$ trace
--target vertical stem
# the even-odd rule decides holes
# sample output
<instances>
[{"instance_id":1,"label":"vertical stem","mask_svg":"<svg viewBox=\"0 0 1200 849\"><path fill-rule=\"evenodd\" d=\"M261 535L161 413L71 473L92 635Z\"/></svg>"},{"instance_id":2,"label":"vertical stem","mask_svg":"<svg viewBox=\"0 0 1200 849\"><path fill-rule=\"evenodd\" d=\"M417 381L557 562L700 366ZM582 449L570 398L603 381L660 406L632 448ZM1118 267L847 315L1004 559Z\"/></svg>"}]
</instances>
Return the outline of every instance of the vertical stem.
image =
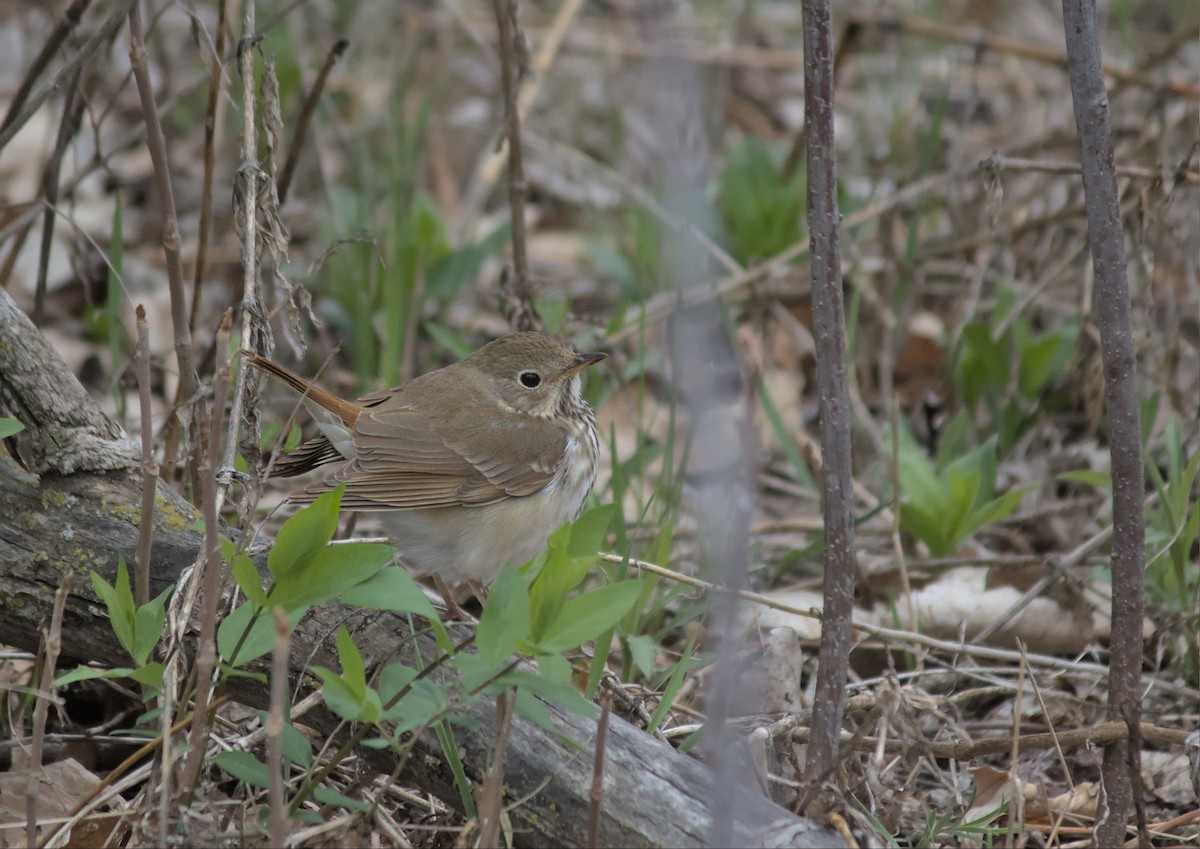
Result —
<instances>
[{"instance_id":1,"label":"vertical stem","mask_svg":"<svg viewBox=\"0 0 1200 849\"><path fill-rule=\"evenodd\" d=\"M520 117L517 101L517 81L514 37L515 6L513 0L492 0L498 26L502 92L505 111L505 132L508 142L508 194L511 220L514 279L514 290L518 304L514 325L517 330L532 329L537 324L529 278L524 211L527 186L524 170L520 137Z\"/></svg>"},{"instance_id":2,"label":"vertical stem","mask_svg":"<svg viewBox=\"0 0 1200 849\"><path fill-rule=\"evenodd\" d=\"M269 331L262 302L258 258L258 234L257 225L258 195L261 177L257 156L258 144L254 82L254 52L257 44L255 0L246 0L243 16L242 34L237 49L237 62L242 85L243 118L241 164L235 176L234 195L243 270L243 298L241 308L241 348L269 355ZM229 418L230 431L219 468L223 475L234 469L238 442L237 433L242 422L248 381L252 379L248 369L238 368ZM223 500L225 490L224 479L218 493L218 498Z\"/></svg>"},{"instance_id":3,"label":"vertical stem","mask_svg":"<svg viewBox=\"0 0 1200 849\"><path fill-rule=\"evenodd\" d=\"M130 58L132 71L140 98L147 130L147 147L153 163L156 187L163 207L163 235L162 242L166 263L177 364L180 384L179 399L183 408L194 401L197 388L197 379L192 360L192 339L180 255L181 240L164 133L158 113L147 63L140 3L135 1L129 10Z\"/></svg>"},{"instance_id":4,"label":"vertical stem","mask_svg":"<svg viewBox=\"0 0 1200 849\"><path fill-rule=\"evenodd\" d=\"M212 214L213 179L215 164L215 142L224 112L224 100L221 96L221 81L223 74L223 62L228 25L226 20L228 0L218 0L217 7L218 14L214 45L209 72L205 121L202 186L196 255L193 279L191 310L189 320L189 328L194 334L200 307L203 280L207 272L207 253Z\"/></svg>"},{"instance_id":5,"label":"vertical stem","mask_svg":"<svg viewBox=\"0 0 1200 849\"><path fill-rule=\"evenodd\" d=\"M141 450L142 492L141 513L135 563L135 601L140 607L149 601L150 558L152 545L153 518L159 469L154 457L149 355L149 334L144 307L139 303L136 308L137 338L135 353L135 365L139 395Z\"/></svg>"},{"instance_id":6,"label":"vertical stem","mask_svg":"<svg viewBox=\"0 0 1200 849\"><path fill-rule=\"evenodd\" d=\"M1104 84L1094 2L1090 0L1063 0L1064 26L1070 83L1078 136L1095 283L1095 307L1098 320L1110 440L1113 507L1112 580L1110 670L1107 719L1126 722L1133 735L1140 720L1140 679L1142 656L1144 537L1144 485L1136 363L1131 322L1131 309L1107 98ZM1097 846L1119 845L1125 841L1125 820L1132 800L1130 759L1137 755L1127 739L1105 748L1102 769L1103 786L1094 835Z\"/></svg>"},{"instance_id":7,"label":"vertical stem","mask_svg":"<svg viewBox=\"0 0 1200 849\"><path fill-rule=\"evenodd\" d=\"M56 594L50 626L45 636L43 656L36 703L34 710L29 769L26 792L26 845L32 847L37 845L37 804L42 773L41 769L47 718L50 703L53 699L55 668L61 648L62 623L66 600L73 577L68 573Z\"/></svg>"},{"instance_id":8,"label":"vertical stem","mask_svg":"<svg viewBox=\"0 0 1200 849\"><path fill-rule=\"evenodd\" d=\"M212 402L208 425L208 445L204 447L197 476L198 486L201 492L205 530L201 582L202 606L195 661L194 720L189 732L188 751L180 787L192 788L198 778L206 747L205 742L216 652L215 642L223 564L219 546L218 510L215 471L220 453L224 416L229 384L228 344L232 310L226 310L216 341L216 363Z\"/></svg>"},{"instance_id":9,"label":"vertical stem","mask_svg":"<svg viewBox=\"0 0 1200 849\"><path fill-rule=\"evenodd\" d=\"M830 4L828 0L805 0L802 5L805 79L805 125L807 129L807 195L822 452L824 461L822 480L824 535L824 579L822 627L814 702L813 729L806 770L810 781L819 782L832 773L837 763L850 646L855 574L849 399L846 377L844 312L838 244L839 215L836 196L834 137L833 68Z\"/></svg>"},{"instance_id":10,"label":"vertical stem","mask_svg":"<svg viewBox=\"0 0 1200 849\"><path fill-rule=\"evenodd\" d=\"M285 708L291 635L283 609L274 607L275 645L272 660L269 709L266 721L269 815L269 834L271 846L284 847L287 836L288 815L285 803L283 745L282 738L285 725Z\"/></svg>"}]
</instances>

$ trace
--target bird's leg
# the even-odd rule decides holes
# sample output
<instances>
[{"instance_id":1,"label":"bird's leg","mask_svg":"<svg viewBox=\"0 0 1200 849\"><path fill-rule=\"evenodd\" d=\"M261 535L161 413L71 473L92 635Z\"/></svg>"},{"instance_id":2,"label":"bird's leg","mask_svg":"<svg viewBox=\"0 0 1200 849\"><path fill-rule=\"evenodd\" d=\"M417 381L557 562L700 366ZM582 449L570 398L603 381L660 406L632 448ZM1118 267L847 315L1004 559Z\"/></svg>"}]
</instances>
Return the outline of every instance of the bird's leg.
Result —
<instances>
[{"instance_id":1,"label":"bird's leg","mask_svg":"<svg viewBox=\"0 0 1200 849\"><path fill-rule=\"evenodd\" d=\"M487 589L480 581L472 579L468 582L470 587L482 610L487 598Z\"/></svg>"},{"instance_id":2,"label":"bird's leg","mask_svg":"<svg viewBox=\"0 0 1200 849\"><path fill-rule=\"evenodd\" d=\"M447 608L447 615L451 621L472 621L473 617L464 610L461 607L454 598L449 586L445 583L439 575L435 574L432 577L435 587L442 596Z\"/></svg>"}]
</instances>

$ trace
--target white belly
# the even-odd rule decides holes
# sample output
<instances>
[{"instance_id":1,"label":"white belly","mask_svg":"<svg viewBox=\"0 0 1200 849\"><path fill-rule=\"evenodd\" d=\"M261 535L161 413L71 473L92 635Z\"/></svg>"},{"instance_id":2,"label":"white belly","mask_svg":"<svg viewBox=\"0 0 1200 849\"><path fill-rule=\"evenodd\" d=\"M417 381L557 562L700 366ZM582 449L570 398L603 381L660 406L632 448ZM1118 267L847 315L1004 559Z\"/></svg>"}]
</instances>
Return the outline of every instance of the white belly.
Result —
<instances>
[{"instance_id":1,"label":"white belly","mask_svg":"<svg viewBox=\"0 0 1200 849\"><path fill-rule=\"evenodd\" d=\"M382 512L377 515L400 553L422 574L435 573L448 582L471 580L490 583L505 563L521 566L540 553L550 533L578 517L595 478L595 464L588 461L585 451L572 439L567 446L568 458L547 487L534 495L512 498L480 507L451 507Z\"/></svg>"}]
</instances>

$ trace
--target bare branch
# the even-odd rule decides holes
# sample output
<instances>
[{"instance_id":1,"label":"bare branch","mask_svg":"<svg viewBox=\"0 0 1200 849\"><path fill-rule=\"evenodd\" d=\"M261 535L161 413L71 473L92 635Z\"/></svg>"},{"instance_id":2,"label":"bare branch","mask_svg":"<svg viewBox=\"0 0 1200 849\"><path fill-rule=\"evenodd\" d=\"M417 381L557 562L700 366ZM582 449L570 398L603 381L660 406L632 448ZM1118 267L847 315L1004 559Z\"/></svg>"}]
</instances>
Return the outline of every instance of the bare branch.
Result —
<instances>
[{"instance_id":1,"label":"bare branch","mask_svg":"<svg viewBox=\"0 0 1200 849\"><path fill-rule=\"evenodd\" d=\"M802 7L805 68L805 124L807 128L807 197L811 263L823 471L822 484L824 531L824 594L819 663L814 695L814 739L809 751L806 769L808 778L816 783L831 775L836 767L851 639L855 571L849 399L846 377L844 311L838 239L839 214L837 205L834 142L834 70L829 0L805 0Z\"/></svg>"},{"instance_id":2,"label":"bare branch","mask_svg":"<svg viewBox=\"0 0 1200 849\"><path fill-rule=\"evenodd\" d=\"M1128 282L1107 97L1103 76L1094 1L1063 0L1064 25L1073 105L1079 142L1089 237L1095 280L1095 293L1110 440L1113 508L1112 582L1110 672L1107 718L1136 728L1140 720L1140 685L1142 658L1144 544L1145 538L1144 487L1137 377ZM1094 833L1097 845L1119 845L1125 841L1125 823L1132 797L1129 742L1121 741L1105 750L1102 773L1104 787Z\"/></svg>"}]
</instances>

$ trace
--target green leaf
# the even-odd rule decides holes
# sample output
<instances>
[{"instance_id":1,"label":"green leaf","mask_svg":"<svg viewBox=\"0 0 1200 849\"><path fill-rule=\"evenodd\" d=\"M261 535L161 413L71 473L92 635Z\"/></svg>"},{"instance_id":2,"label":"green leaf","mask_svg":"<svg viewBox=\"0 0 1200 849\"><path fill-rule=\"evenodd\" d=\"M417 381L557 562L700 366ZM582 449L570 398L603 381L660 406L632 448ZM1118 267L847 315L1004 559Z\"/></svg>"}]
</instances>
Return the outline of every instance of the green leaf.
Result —
<instances>
[{"instance_id":1,"label":"green leaf","mask_svg":"<svg viewBox=\"0 0 1200 849\"><path fill-rule=\"evenodd\" d=\"M700 633L701 629L693 629L692 634L679 659L676 663L666 686L648 724L647 733L654 734L661 724L674 703L675 697L682 685L685 675L693 664L695 644Z\"/></svg>"},{"instance_id":2,"label":"green leaf","mask_svg":"<svg viewBox=\"0 0 1200 849\"><path fill-rule=\"evenodd\" d=\"M567 600L556 620L536 642L543 651L559 651L575 648L614 626L636 602L641 592L641 580L628 580L620 583L598 588Z\"/></svg>"},{"instance_id":3,"label":"green leaf","mask_svg":"<svg viewBox=\"0 0 1200 849\"><path fill-rule=\"evenodd\" d=\"M516 670L500 678L499 686L516 686L518 694L526 693L538 696L563 709L581 716L593 717L598 714L598 707L583 696L568 676L566 680L561 680L551 672L547 672L544 665L552 659L560 660L569 667L566 660L560 656L548 655L541 655L536 658L541 674L536 674L523 670ZM536 711L530 718L535 718Z\"/></svg>"},{"instance_id":4,"label":"green leaf","mask_svg":"<svg viewBox=\"0 0 1200 849\"><path fill-rule=\"evenodd\" d=\"M267 765L248 752L242 751L224 751L217 754L214 759L216 765L233 777L251 786L265 789L268 785L269 775Z\"/></svg>"},{"instance_id":5,"label":"green leaf","mask_svg":"<svg viewBox=\"0 0 1200 849\"><path fill-rule=\"evenodd\" d=\"M951 553L952 541L948 541L940 514L928 512L912 501L900 504L900 522L903 529L925 543L933 557L947 556Z\"/></svg>"},{"instance_id":6,"label":"green leaf","mask_svg":"<svg viewBox=\"0 0 1200 849\"><path fill-rule=\"evenodd\" d=\"M476 634L476 642L479 655L493 665L498 665L515 652L519 640L525 638L530 629L530 593L520 572L506 564L489 590L487 602L482 612Z\"/></svg>"},{"instance_id":7,"label":"green leaf","mask_svg":"<svg viewBox=\"0 0 1200 849\"><path fill-rule=\"evenodd\" d=\"M286 573L278 577L268 596L269 604L281 606L287 611L315 606L339 596L373 576L391 560L395 550L390 545L375 543L345 543L334 546L318 548L305 556Z\"/></svg>"},{"instance_id":8,"label":"green leaf","mask_svg":"<svg viewBox=\"0 0 1200 849\"><path fill-rule=\"evenodd\" d=\"M952 467L948 471L948 495L941 521L947 532L947 536L955 542L969 533L966 523L966 518L976 503L980 488L980 473L978 469L961 469Z\"/></svg>"},{"instance_id":9,"label":"green leaf","mask_svg":"<svg viewBox=\"0 0 1200 849\"><path fill-rule=\"evenodd\" d=\"M329 543L337 529L338 515L344 485L339 485L334 491L320 495L313 503L303 508L287 520L281 528L268 556L268 569L278 580L287 575L303 561L305 557L323 548Z\"/></svg>"},{"instance_id":10,"label":"green leaf","mask_svg":"<svg viewBox=\"0 0 1200 849\"><path fill-rule=\"evenodd\" d=\"M343 719L356 722L363 708L363 702L353 690L336 671L324 667L316 666L311 669L322 681L321 695L323 700L328 708Z\"/></svg>"},{"instance_id":11,"label":"green leaf","mask_svg":"<svg viewBox=\"0 0 1200 849\"><path fill-rule=\"evenodd\" d=\"M281 737L283 758L289 763L298 765L303 768L308 769L313 762L312 746L308 739L289 721L284 724Z\"/></svg>"},{"instance_id":12,"label":"green leaf","mask_svg":"<svg viewBox=\"0 0 1200 849\"><path fill-rule=\"evenodd\" d=\"M240 554L233 559L231 570L233 578L248 600L259 607L265 607L267 603L267 596L263 589L261 577L253 561L246 554Z\"/></svg>"},{"instance_id":13,"label":"green leaf","mask_svg":"<svg viewBox=\"0 0 1200 849\"><path fill-rule=\"evenodd\" d=\"M514 692L515 697L514 708L519 716L550 733L557 733L558 731L546 702L540 699L528 688L518 686Z\"/></svg>"},{"instance_id":14,"label":"green leaf","mask_svg":"<svg viewBox=\"0 0 1200 849\"><path fill-rule=\"evenodd\" d=\"M61 675L55 679L55 686L59 687L80 681L100 679L113 679L130 677L135 670L131 668L124 668L102 669L85 666L80 666Z\"/></svg>"},{"instance_id":15,"label":"green leaf","mask_svg":"<svg viewBox=\"0 0 1200 849\"><path fill-rule=\"evenodd\" d=\"M987 392L994 394L1000 392L1007 383L1009 358L1007 354L1008 343L1003 339L993 341L991 325L984 322L971 322L964 327L962 333L962 351L955 369L960 389L968 406L972 406Z\"/></svg>"},{"instance_id":16,"label":"green leaf","mask_svg":"<svg viewBox=\"0 0 1200 849\"><path fill-rule=\"evenodd\" d=\"M424 617L434 629L438 646L448 650L452 643L435 609L422 589L402 567L385 567L366 580L342 593L339 598L343 603L374 610L384 610L400 613L410 613Z\"/></svg>"},{"instance_id":17,"label":"green leaf","mask_svg":"<svg viewBox=\"0 0 1200 849\"><path fill-rule=\"evenodd\" d=\"M1110 490L1112 486L1111 475L1106 472L1087 469L1065 471L1055 476L1059 480L1083 484L1101 490Z\"/></svg>"},{"instance_id":18,"label":"green leaf","mask_svg":"<svg viewBox=\"0 0 1200 849\"><path fill-rule=\"evenodd\" d=\"M970 535L981 527L1001 520L1009 516L1016 510L1025 494L1034 487L1025 487L1008 492L977 508L964 521Z\"/></svg>"},{"instance_id":19,"label":"green leaf","mask_svg":"<svg viewBox=\"0 0 1200 849\"><path fill-rule=\"evenodd\" d=\"M426 290L431 297L447 300L458 294L463 288L474 283L480 274L484 263L488 258L499 254L509 240L510 222L505 221L494 229L479 242L452 250L432 264L426 274Z\"/></svg>"},{"instance_id":20,"label":"green leaf","mask_svg":"<svg viewBox=\"0 0 1200 849\"><path fill-rule=\"evenodd\" d=\"M365 666L361 654L357 648L347 628L342 624L338 630L336 638L337 651L342 670L341 677L358 700L364 699L366 690Z\"/></svg>"},{"instance_id":21,"label":"green leaf","mask_svg":"<svg viewBox=\"0 0 1200 849\"><path fill-rule=\"evenodd\" d=\"M412 613L434 621L438 619L436 611L422 589L402 567L387 567L381 569L369 578L342 593L340 599L343 603L374 610L383 610L401 613Z\"/></svg>"},{"instance_id":22,"label":"green leaf","mask_svg":"<svg viewBox=\"0 0 1200 849\"><path fill-rule=\"evenodd\" d=\"M417 671L401 664L391 664L382 670L379 679L379 693L382 704L386 705L407 687L411 689L383 712L383 719L399 721L394 733L399 734L428 725L449 705L445 693L437 684L427 679L417 680Z\"/></svg>"},{"instance_id":23,"label":"green leaf","mask_svg":"<svg viewBox=\"0 0 1200 849\"><path fill-rule=\"evenodd\" d=\"M20 432L25 428L24 424L14 418L4 417L0 417L0 439L5 439L14 435Z\"/></svg>"},{"instance_id":24,"label":"green leaf","mask_svg":"<svg viewBox=\"0 0 1200 849\"><path fill-rule=\"evenodd\" d=\"M119 555L115 586L108 583L96 572L91 572L91 579L94 590L106 606L114 632L122 646L131 656L135 657L134 602L124 557Z\"/></svg>"},{"instance_id":25,"label":"green leaf","mask_svg":"<svg viewBox=\"0 0 1200 849\"><path fill-rule=\"evenodd\" d=\"M128 673L128 677L133 680L157 692L162 690L165 667L162 663L155 662L142 665Z\"/></svg>"},{"instance_id":26,"label":"green leaf","mask_svg":"<svg viewBox=\"0 0 1200 849\"><path fill-rule=\"evenodd\" d=\"M571 526L567 553L573 558L593 557L603 548L612 519L618 506L610 503L598 506L584 512Z\"/></svg>"},{"instance_id":27,"label":"green leaf","mask_svg":"<svg viewBox=\"0 0 1200 849\"><path fill-rule=\"evenodd\" d=\"M922 450L903 429L900 433L898 469L900 486L904 494L914 503L925 509L940 509L944 496L944 489L937 477L933 466Z\"/></svg>"},{"instance_id":28,"label":"green leaf","mask_svg":"<svg viewBox=\"0 0 1200 849\"><path fill-rule=\"evenodd\" d=\"M233 667L242 666L272 651L276 640L273 616L265 615L268 610L256 606L250 602L245 602L236 608L218 624L217 639L218 653L223 662ZM299 608L287 612L287 622L289 629L294 630L307 611L307 608ZM250 632L242 639L248 627ZM232 655L237 650L237 657ZM237 649L240 640L241 648Z\"/></svg>"},{"instance_id":29,"label":"green leaf","mask_svg":"<svg viewBox=\"0 0 1200 849\"><path fill-rule=\"evenodd\" d=\"M743 142L729 151L720 179L720 204L725 226L729 233L732 253L743 263L772 256L800 239L805 197L803 168L798 169L789 181L783 179L781 157L756 138L748 136Z\"/></svg>"},{"instance_id":30,"label":"green leaf","mask_svg":"<svg viewBox=\"0 0 1200 849\"><path fill-rule=\"evenodd\" d=\"M624 638L624 642L628 649L635 667L645 676L649 677L654 671L658 648L655 640L647 635L632 635Z\"/></svg>"},{"instance_id":31,"label":"green leaf","mask_svg":"<svg viewBox=\"0 0 1200 849\"><path fill-rule=\"evenodd\" d=\"M313 798L322 804L345 808L352 811L369 812L373 806L362 800L349 797L335 790L326 784L322 783L313 788Z\"/></svg>"},{"instance_id":32,"label":"green leaf","mask_svg":"<svg viewBox=\"0 0 1200 849\"><path fill-rule=\"evenodd\" d=\"M137 666L144 666L162 635L162 630L165 619L165 602L173 589L173 585L166 589L158 596L137 609L134 616L134 642L132 656Z\"/></svg>"},{"instance_id":33,"label":"green leaf","mask_svg":"<svg viewBox=\"0 0 1200 849\"><path fill-rule=\"evenodd\" d=\"M376 723L382 718L382 703L378 693L373 689L364 685L360 687L357 681L349 681L341 675L324 667L313 667L313 671L322 681L322 698L329 709L346 720Z\"/></svg>"},{"instance_id":34,"label":"green leaf","mask_svg":"<svg viewBox=\"0 0 1200 849\"><path fill-rule=\"evenodd\" d=\"M978 477L975 486L975 502L968 506L975 506L993 497L997 465L996 450L999 436L993 435L977 448L958 458L946 466L945 472L957 470L963 473L973 473Z\"/></svg>"}]
</instances>

